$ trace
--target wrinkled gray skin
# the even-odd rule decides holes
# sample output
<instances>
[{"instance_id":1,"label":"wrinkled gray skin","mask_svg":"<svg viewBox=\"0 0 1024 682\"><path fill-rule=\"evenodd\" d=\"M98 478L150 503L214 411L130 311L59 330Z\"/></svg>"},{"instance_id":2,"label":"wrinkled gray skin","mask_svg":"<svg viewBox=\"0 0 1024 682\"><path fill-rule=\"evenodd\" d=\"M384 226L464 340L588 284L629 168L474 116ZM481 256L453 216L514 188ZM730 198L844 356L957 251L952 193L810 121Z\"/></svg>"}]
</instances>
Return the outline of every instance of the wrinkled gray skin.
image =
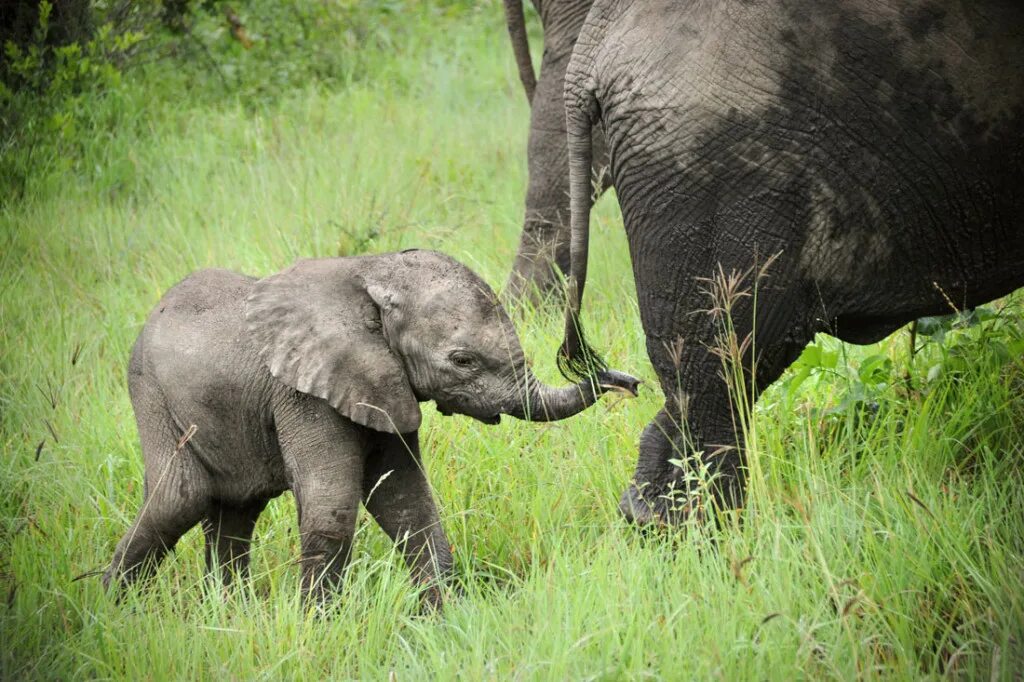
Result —
<instances>
[{"instance_id":1,"label":"wrinkled gray skin","mask_svg":"<svg viewBox=\"0 0 1024 682\"><path fill-rule=\"evenodd\" d=\"M511 300L525 299L539 305L560 290L560 285L569 268L569 185L565 111L563 97L565 72L578 35L591 5L591 0L533 0L544 30L544 49L538 79L534 75L523 16L523 0L505 0L506 19L519 75L531 107L530 128L528 146L528 185L523 228L519 247L504 293ZM603 136L598 128L594 130L593 183L598 194L608 186L607 162Z\"/></svg>"},{"instance_id":2,"label":"wrinkled gray skin","mask_svg":"<svg viewBox=\"0 0 1024 682\"><path fill-rule=\"evenodd\" d=\"M144 501L136 519L118 545L103 583L131 582L150 572L187 529L202 523L209 570L225 569L225 579L246 571L253 526L268 500L290 489L296 497L301 538L303 591L321 596L338 582L350 551L358 506L362 503L387 534L401 544L416 580L433 587L424 592L428 601L438 602L437 580L449 573L453 561L421 463L417 432L421 419L419 401L434 400L442 413L462 413L493 424L504 414L531 420L563 419L584 410L607 388L637 389L635 379L613 372L561 389L544 386L530 372L511 322L487 285L467 268L438 252L415 251L377 256L300 261L290 269L261 280L220 269L196 272L168 291L151 314L133 348L128 379L145 461Z\"/></svg>"},{"instance_id":3,"label":"wrinkled gray skin","mask_svg":"<svg viewBox=\"0 0 1024 682\"><path fill-rule=\"evenodd\" d=\"M756 371L747 388L757 392L772 383L818 331L855 343L875 342L917 317L970 308L1024 286L1024 5L1018 1L772 0L707 2L663 0L641 3L598 0L582 29L566 77L572 208L572 288L564 351L580 365L589 355L573 325L586 275L592 125L603 126L628 239L648 352L668 400L642 434L636 473L619 506L634 521L679 520L694 499L672 459L700 456L721 477L718 491L726 505L742 502L742 451L718 358L710 352L718 329L705 289L717 269L743 271L777 254L756 296L738 299L732 317L740 340L756 329ZM693 445L686 445L679 424L685 422ZM677 508L667 499L677 492L684 503Z\"/></svg>"}]
</instances>

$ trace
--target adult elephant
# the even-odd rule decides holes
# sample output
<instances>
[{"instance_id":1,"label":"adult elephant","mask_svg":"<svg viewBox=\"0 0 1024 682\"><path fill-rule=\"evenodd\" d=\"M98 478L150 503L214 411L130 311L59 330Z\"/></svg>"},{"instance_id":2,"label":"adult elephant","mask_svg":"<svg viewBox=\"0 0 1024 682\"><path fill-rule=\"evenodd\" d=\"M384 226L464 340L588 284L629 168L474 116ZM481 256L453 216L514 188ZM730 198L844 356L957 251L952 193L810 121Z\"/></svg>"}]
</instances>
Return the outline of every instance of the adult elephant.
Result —
<instances>
[{"instance_id":1,"label":"adult elephant","mask_svg":"<svg viewBox=\"0 0 1024 682\"><path fill-rule=\"evenodd\" d=\"M756 295L736 298L730 314L739 340L757 331L751 347L745 347L746 390L754 394L772 383L819 330L853 343L875 342L916 317L969 308L1024 286L1024 5L1016 1L777 0L708 2L664 0L640 3L598 0L582 29L565 78L572 214L570 301L561 360L567 376L600 362L579 332L578 317L586 274L592 128L599 121L607 138L611 167L629 243L647 349L667 398L664 407L642 433L635 477L620 501L623 514L638 522L679 519L694 498L685 471L669 462L683 458L691 471L699 462L719 476L718 494L725 504L738 504L743 492L742 441L714 347L719 323L706 293L713 273L742 272L773 257Z\"/></svg>"},{"instance_id":2,"label":"adult elephant","mask_svg":"<svg viewBox=\"0 0 1024 682\"><path fill-rule=\"evenodd\" d=\"M523 16L523 0L505 0L506 19L520 78L531 107L531 116L528 149L528 182L523 230L516 258L505 288L506 295L512 299L526 298L538 304L558 290L569 267L569 198L568 161L563 96L565 71L578 35L593 0L533 0L544 30L544 50L538 80L534 74ZM607 166L603 136L595 130L594 141L594 174L598 189L607 186L604 170Z\"/></svg>"}]
</instances>

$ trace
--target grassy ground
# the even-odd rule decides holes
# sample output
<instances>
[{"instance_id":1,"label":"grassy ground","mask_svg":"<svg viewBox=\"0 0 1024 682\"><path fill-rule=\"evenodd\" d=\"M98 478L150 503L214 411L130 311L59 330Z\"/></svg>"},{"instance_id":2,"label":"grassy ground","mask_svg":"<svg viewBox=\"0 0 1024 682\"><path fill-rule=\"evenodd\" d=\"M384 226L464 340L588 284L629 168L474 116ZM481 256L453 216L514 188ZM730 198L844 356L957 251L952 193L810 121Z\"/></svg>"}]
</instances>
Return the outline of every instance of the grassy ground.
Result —
<instances>
[{"instance_id":1,"label":"grassy ground","mask_svg":"<svg viewBox=\"0 0 1024 682\"><path fill-rule=\"evenodd\" d=\"M420 246L447 250L500 287L515 249L524 188L527 115L496 5L457 22L444 19L346 88L294 92L258 115L228 103L210 107L149 99L144 79L96 104L139 113L93 141L88 171L53 178L0 215L0 597L0 677L159 679L341 678L450 679L901 677L1012 678L1024 666L1024 493L1020 484L1024 425L1023 323L1013 304L1000 304L995 318L930 343L909 363L906 331L871 349L843 348L827 339L759 403L752 427L753 492L741 524L643 535L617 518L616 503L635 462L637 434L661 403L643 345L624 240L614 197L605 197L597 211L586 311L593 340L616 366L645 378L646 389L637 401L608 401L569 422L538 426L508 420L496 428L424 411L423 445L464 590L440 615L420 616L407 572L379 530L363 517L345 593L328 616L311 615L299 603L295 508L289 495L274 501L257 526L252 585L225 596L203 579L201 534L190 531L149 590L115 605L94 577L73 578L104 566L141 499L141 460L124 377L129 348L145 315L163 291L196 267L219 266L265 275L299 258ZM526 312L519 327L541 377L558 382L552 359L559 340L559 318Z\"/></svg>"}]
</instances>

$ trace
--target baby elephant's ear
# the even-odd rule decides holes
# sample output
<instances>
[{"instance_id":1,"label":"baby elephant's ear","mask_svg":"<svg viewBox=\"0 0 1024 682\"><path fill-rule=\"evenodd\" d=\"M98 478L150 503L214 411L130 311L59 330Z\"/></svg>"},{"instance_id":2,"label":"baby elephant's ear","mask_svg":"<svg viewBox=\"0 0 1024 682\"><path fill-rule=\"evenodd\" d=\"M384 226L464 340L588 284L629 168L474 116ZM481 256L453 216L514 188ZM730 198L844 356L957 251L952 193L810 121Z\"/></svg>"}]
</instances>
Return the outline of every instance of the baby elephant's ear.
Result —
<instances>
[{"instance_id":1,"label":"baby elephant's ear","mask_svg":"<svg viewBox=\"0 0 1024 682\"><path fill-rule=\"evenodd\" d=\"M290 269L256 282L246 301L245 315L250 339L274 377L301 392L324 399L340 413L353 421L378 431L405 433L417 430L421 421L419 406L408 380L401 359L392 352L383 333L380 311L368 292L355 264L347 258L302 260Z\"/></svg>"}]
</instances>

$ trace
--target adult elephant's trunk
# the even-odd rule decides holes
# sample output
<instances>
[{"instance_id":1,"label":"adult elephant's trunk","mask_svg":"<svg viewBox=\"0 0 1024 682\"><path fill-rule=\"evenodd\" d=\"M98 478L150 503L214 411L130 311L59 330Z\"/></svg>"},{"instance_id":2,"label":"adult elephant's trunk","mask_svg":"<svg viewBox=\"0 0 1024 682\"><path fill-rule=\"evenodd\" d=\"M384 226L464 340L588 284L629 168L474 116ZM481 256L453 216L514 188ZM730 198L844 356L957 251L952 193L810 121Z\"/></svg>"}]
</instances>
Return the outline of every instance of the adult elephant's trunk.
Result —
<instances>
[{"instance_id":1,"label":"adult elephant's trunk","mask_svg":"<svg viewBox=\"0 0 1024 682\"><path fill-rule=\"evenodd\" d=\"M564 340L557 359L559 369L565 377L574 380L593 375L595 371L606 369L606 364L586 342L580 322L580 313L587 272L589 237L589 217L592 200L591 167L592 163L592 125L597 106L592 94L583 84L569 79L575 57L567 72L565 98L569 166L571 227L570 250L570 267L567 285L567 304Z\"/></svg>"},{"instance_id":2,"label":"adult elephant's trunk","mask_svg":"<svg viewBox=\"0 0 1024 682\"><path fill-rule=\"evenodd\" d=\"M612 370L596 372L593 378L583 380L574 385L558 388L552 387L542 383L528 370L525 380L526 386L516 404L510 405L507 414L517 418L532 421L555 421L572 417L595 403L602 393L612 390L621 390L636 395L639 381L631 376Z\"/></svg>"},{"instance_id":3,"label":"adult elephant's trunk","mask_svg":"<svg viewBox=\"0 0 1024 682\"><path fill-rule=\"evenodd\" d=\"M523 0L505 0L504 5L507 26L520 79L529 102L531 103L536 89L536 81L529 49L529 44L525 24L523 5Z\"/></svg>"}]
</instances>

